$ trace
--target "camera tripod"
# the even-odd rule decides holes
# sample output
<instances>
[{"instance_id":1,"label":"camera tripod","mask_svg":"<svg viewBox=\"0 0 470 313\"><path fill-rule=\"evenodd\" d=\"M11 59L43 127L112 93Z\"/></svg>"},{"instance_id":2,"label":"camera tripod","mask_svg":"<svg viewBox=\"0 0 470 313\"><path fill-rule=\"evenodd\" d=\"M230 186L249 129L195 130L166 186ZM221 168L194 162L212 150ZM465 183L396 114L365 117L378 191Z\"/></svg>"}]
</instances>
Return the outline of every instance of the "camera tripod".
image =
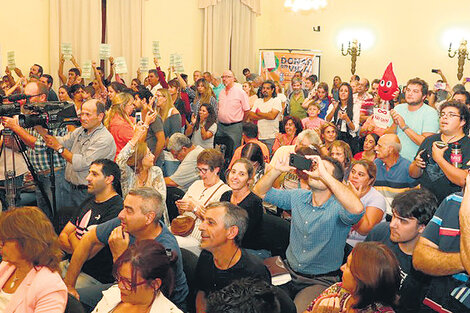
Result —
<instances>
[{"instance_id":1,"label":"camera tripod","mask_svg":"<svg viewBox=\"0 0 470 313\"><path fill-rule=\"evenodd\" d=\"M26 149L25 145L18 137L18 135L9 129L6 128L1 131L1 135L3 135L3 142L0 148L0 158L3 152L4 154L3 163L5 179L5 186L6 202L10 208L15 206L15 201L17 194L18 188L15 183L16 174L15 159L15 149L17 148L21 154L29 171L31 174L36 185L39 189L53 218L56 214L55 176L53 162L53 150L49 148L47 149L48 163L51 170L50 175L52 198L52 202L49 198L42 183L38 178L38 176L33 166L26 153ZM10 169L8 168L7 161L7 151L5 148L5 142L8 142L12 144L11 151L12 165Z\"/></svg>"}]
</instances>

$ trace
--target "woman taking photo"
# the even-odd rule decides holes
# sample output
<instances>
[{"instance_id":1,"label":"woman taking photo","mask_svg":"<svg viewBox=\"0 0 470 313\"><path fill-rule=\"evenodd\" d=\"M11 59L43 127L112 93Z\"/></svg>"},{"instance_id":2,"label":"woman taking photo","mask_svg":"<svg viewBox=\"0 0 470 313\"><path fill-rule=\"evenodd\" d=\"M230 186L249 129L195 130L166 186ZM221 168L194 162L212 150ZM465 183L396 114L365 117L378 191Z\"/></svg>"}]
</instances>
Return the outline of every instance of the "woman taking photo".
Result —
<instances>
[{"instance_id":1,"label":"woman taking photo","mask_svg":"<svg viewBox=\"0 0 470 313\"><path fill-rule=\"evenodd\" d=\"M165 205L166 197L166 186L162 171L158 166L154 166L155 157L148 147L144 139L146 135L148 127L156 117L156 113L148 116L143 124L136 127L135 133L131 140L126 144L116 158L116 162L121 170L121 185L124 199L130 190L139 187L151 187L158 191L161 195ZM169 225L170 222L166 206L163 215L165 224Z\"/></svg>"},{"instance_id":2,"label":"woman taking photo","mask_svg":"<svg viewBox=\"0 0 470 313\"><path fill-rule=\"evenodd\" d=\"M113 99L111 107L107 112L103 124L109 131L113 137L116 145L116 157L121 150L128 142L134 134L135 122L135 118L131 116L131 115L135 108L134 105L134 99L132 95L128 93L118 93Z\"/></svg>"},{"instance_id":3,"label":"woman taking photo","mask_svg":"<svg viewBox=\"0 0 470 313\"><path fill-rule=\"evenodd\" d=\"M301 121L297 117L289 116L284 117L282 124L284 132L278 133L276 135L272 150L273 155L277 149L281 146L290 145L295 145L298 135L303 129Z\"/></svg>"},{"instance_id":4,"label":"woman taking photo","mask_svg":"<svg viewBox=\"0 0 470 313\"><path fill-rule=\"evenodd\" d=\"M209 104L204 103L200 105L199 111L197 117L193 116L190 124L186 127L185 135L189 137L192 135L191 140L194 145L199 145L205 149L214 148L214 137L217 131L217 122L216 124L217 117L213 107Z\"/></svg>"},{"instance_id":5,"label":"woman taking photo","mask_svg":"<svg viewBox=\"0 0 470 313\"><path fill-rule=\"evenodd\" d=\"M356 153L355 144L355 138L359 129L360 107L359 105L354 106L352 87L347 83L342 83L339 89L339 101L334 101L326 117L326 121L334 123L338 129L338 139L342 140L349 144L352 150Z\"/></svg>"},{"instance_id":6,"label":"woman taking photo","mask_svg":"<svg viewBox=\"0 0 470 313\"><path fill-rule=\"evenodd\" d=\"M21 207L2 212L0 216L0 239L2 259L0 266L0 312L5 313L19 312L24 313L42 312L63 313L67 302L67 289L59 273L59 263L62 256L57 236L50 221L43 212L36 207Z\"/></svg>"},{"instance_id":7,"label":"woman taking photo","mask_svg":"<svg viewBox=\"0 0 470 313\"><path fill-rule=\"evenodd\" d=\"M175 254L168 253L164 246L154 240L142 240L130 246L115 262L113 268L113 273L118 283L103 292L103 297L94 310L93 313L104 312L109 312L118 313L123 312L168 313L173 312L178 313L183 312L168 299L173 290L175 280L172 265L176 260Z\"/></svg>"},{"instance_id":8,"label":"woman taking photo","mask_svg":"<svg viewBox=\"0 0 470 313\"><path fill-rule=\"evenodd\" d=\"M245 158L241 158L234 163L228 174L227 181L228 185L232 190L227 191L221 196L220 201L225 201L230 202L246 210L248 214L248 227L242 240L241 247L253 250L259 250L263 249L263 244L261 240L262 236L262 231L263 207L261 198L256 195L250 190L253 183L254 169L252 162ZM269 252L266 256L266 257L270 256Z\"/></svg>"},{"instance_id":9,"label":"woman taking photo","mask_svg":"<svg viewBox=\"0 0 470 313\"><path fill-rule=\"evenodd\" d=\"M372 161L365 159L364 159L353 162L349 176L348 183L353 192L359 197L365 209L365 213L359 222L353 226L346 242L351 246L354 247L356 243L364 241L367 235L375 225L382 221L386 208L386 201L382 194L373 187L376 179L377 169L375 164Z\"/></svg>"},{"instance_id":10,"label":"woman taking photo","mask_svg":"<svg viewBox=\"0 0 470 313\"><path fill-rule=\"evenodd\" d=\"M343 273L342 282L334 284L323 292L318 298L313 301L304 313L312 312L333 313L341 312L352 313L391 313L395 312L392 307L395 303L397 299L397 293L400 286L400 271L399 264L394 254L388 247L381 243L375 242L365 242L357 244L347 259L347 263L340 268Z\"/></svg>"},{"instance_id":11,"label":"woman taking photo","mask_svg":"<svg viewBox=\"0 0 470 313\"><path fill-rule=\"evenodd\" d=\"M379 138L379 136L373 133L369 133L365 138L363 146L363 151L360 152L354 155L354 159L356 160L365 159L372 161L374 161L376 157L375 146L377 145Z\"/></svg>"}]
</instances>

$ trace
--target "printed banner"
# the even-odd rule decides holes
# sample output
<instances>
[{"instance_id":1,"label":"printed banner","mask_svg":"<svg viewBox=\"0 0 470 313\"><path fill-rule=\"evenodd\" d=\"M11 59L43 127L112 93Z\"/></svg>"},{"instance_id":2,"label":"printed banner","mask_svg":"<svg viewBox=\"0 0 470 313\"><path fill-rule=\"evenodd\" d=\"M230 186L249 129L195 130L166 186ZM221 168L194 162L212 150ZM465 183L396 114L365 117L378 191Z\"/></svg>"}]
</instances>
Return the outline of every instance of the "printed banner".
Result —
<instances>
[{"instance_id":1,"label":"printed banner","mask_svg":"<svg viewBox=\"0 0 470 313\"><path fill-rule=\"evenodd\" d=\"M389 127L388 126L391 116L390 115L390 111L385 109L378 108L374 108L373 119L373 121L376 127L383 128L385 129Z\"/></svg>"},{"instance_id":2,"label":"printed banner","mask_svg":"<svg viewBox=\"0 0 470 313\"><path fill-rule=\"evenodd\" d=\"M261 72L265 79L269 79L283 83L290 82L296 71L303 71L303 78L314 74L319 75L315 71L315 59L316 55L312 53L294 53L270 51L261 51ZM266 74L264 74L266 68L267 70Z\"/></svg>"}]
</instances>

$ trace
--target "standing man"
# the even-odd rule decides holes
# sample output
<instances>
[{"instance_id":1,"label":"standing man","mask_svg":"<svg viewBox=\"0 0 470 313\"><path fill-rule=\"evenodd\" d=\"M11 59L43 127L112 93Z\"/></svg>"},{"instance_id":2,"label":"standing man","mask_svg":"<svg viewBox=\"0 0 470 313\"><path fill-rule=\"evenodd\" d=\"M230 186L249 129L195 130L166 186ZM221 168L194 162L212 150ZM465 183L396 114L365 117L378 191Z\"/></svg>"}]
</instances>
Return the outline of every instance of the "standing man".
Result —
<instances>
[{"instance_id":1,"label":"standing man","mask_svg":"<svg viewBox=\"0 0 470 313\"><path fill-rule=\"evenodd\" d=\"M279 122L277 117L282 110L282 105L280 100L276 94L274 81L265 81L262 86L262 98L258 98L254 103L253 108L247 114L247 118L258 122L258 137L268 148L271 153L275 139L275 135L279 132Z\"/></svg>"},{"instance_id":2,"label":"standing man","mask_svg":"<svg viewBox=\"0 0 470 313\"><path fill-rule=\"evenodd\" d=\"M409 173L411 177L417 178L421 186L429 190L436 196L439 203L446 197L452 193L460 191L465 184L468 166L467 164L470 160L470 139L467 135L470 125L470 113L466 105L455 101L445 102L440 108L440 133L427 137L419 147L418 153L409 168ZM461 154L460 169L452 164L451 148L452 144L460 144ZM438 145L438 140L448 144L444 147Z\"/></svg>"},{"instance_id":3,"label":"standing man","mask_svg":"<svg viewBox=\"0 0 470 313\"><path fill-rule=\"evenodd\" d=\"M42 134L48 147L53 149L64 158L67 162L65 173L65 179L67 182L64 187L66 188L66 193L70 198L69 205L77 207L88 197L88 183L86 179L92 162L98 159L108 159L113 160L116 152L116 145L112 136L102 123L106 112L105 105L96 99L86 101L82 106L80 117L81 126L65 136L61 137L57 137L50 135Z\"/></svg>"},{"instance_id":4,"label":"standing man","mask_svg":"<svg viewBox=\"0 0 470 313\"><path fill-rule=\"evenodd\" d=\"M405 91L405 98L406 102L398 105L390 111L392 118L389 123L389 127L386 132L398 134L402 147L401 154L407 160L412 161L424 139L438 132L439 128L439 120L437 111L424 103L428 90L428 85L423 79L415 78L408 81Z\"/></svg>"},{"instance_id":5,"label":"standing man","mask_svg":"<svg viewBox=\"0 0 470 313\"><path fill-rule=\"evenodd\" d=\"M39 80L45 84L47 85L48 90L47 101L59 101L58 97L56 93L52 88L53 83L53 79L51 75L47 74L42 74Z\"/></svg>"},{"instance_id":6,"label":"standing man","mask_svg":"<svg viewBox=\"0 0 470 313\"><path fill-rule=\"evenodd\" d=\"M241 145L242 131L242 123L245 118L245 114L250 110L250 107L247 94L240 87L235 85L235 78L232 71L228 70L223 73L222 80L225 87L221 92L219 96L218 115L218 125L217 136L227 136L231 138L233 142L233 151Z\"/></svg>"},{"instance_id":7,"label":"standing man","mask_svg":"<svg viewBox=\"0 0 470 313\"><path fill-rule=\"evenodd\" d=\"M38 177L39 182L43 185L44 189L49 200L50 205L52 205L52 194L50 178L51 168L49 163L46 143L41 135L47 135L47 130L40 126L32 128L25 129L20 126L15 119L3 116L2 121L5 127L10 128L24 142L27 147L27 155ZM65 189L63 189L65 184L65 172L66 160L57 153L53 152L53 168L55 175L56 197L56 206L59 209L65 206ZM47 101L48 89L44 83L38 81L34 81L27 84L25 88L25 95L31 96L29 100L33 104ZM53 218L53 213L49 207L48 200L44 198L39 188L35 189L37 205L49 218ZM66 129L64 126L50 130L53 136L64 136L66 133Z\"/></svg>"}]
</instances>

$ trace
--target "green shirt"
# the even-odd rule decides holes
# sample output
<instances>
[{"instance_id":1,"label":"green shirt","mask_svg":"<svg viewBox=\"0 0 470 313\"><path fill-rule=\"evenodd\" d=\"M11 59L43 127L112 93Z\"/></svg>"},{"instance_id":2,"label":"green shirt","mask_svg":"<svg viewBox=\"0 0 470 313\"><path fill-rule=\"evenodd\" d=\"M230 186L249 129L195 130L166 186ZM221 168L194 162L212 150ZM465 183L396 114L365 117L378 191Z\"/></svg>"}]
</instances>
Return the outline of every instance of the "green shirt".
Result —
<instances>
[{"instance_id":1,"label":"green shirt","mask_svg":"<svg viewBox=\"0 0 470 313\"><path fill-rule=\"evenodd\" d=\"M307 117L307 114L305 109L301 106L305 99L304 96L303 92L299 92L299 97L296 97L294 94L291 96L289 104L290 104L290 115L296 117L300 119Z\"/></svg>"}]
</instances>

